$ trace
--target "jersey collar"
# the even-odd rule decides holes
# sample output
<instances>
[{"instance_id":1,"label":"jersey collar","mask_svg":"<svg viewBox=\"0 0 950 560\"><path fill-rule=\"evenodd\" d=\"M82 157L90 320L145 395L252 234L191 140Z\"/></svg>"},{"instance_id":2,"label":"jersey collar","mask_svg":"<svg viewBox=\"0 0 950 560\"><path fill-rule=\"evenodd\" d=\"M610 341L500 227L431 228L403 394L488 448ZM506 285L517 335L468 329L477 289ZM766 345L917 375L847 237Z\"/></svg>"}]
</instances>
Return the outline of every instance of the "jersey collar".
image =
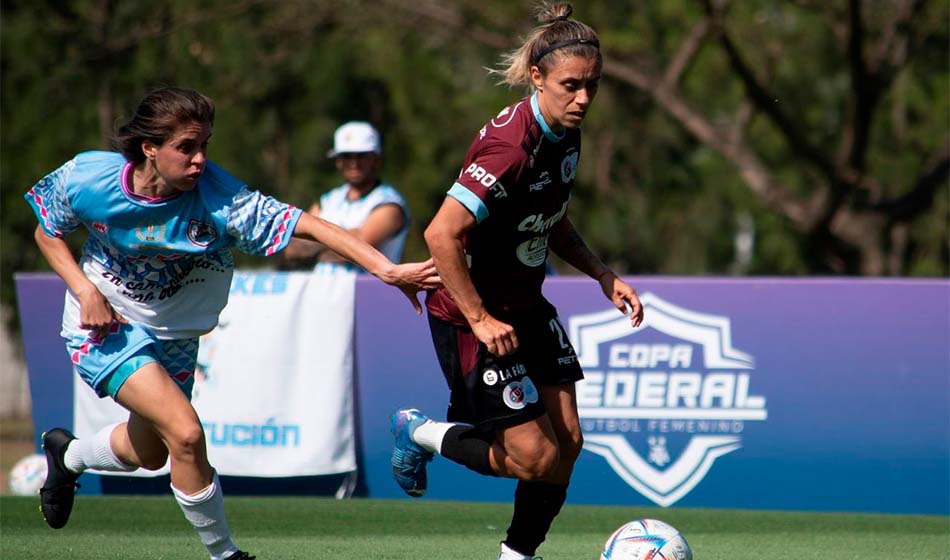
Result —
<instances>
[{"instance_id":1,"label":"jersey collar","mask_svg":"<svg viewBox=\"0 0 950 560\"><path fill-rule=\"evenodd\" d=\"M536 120L539 124L545 137L552 142L557 142L564 138L565 134L563 131L561 135L557 135L548 125L542 115L539 106L537 98L539 93L535 91L530 98L530 102L533 114Z\"/></svg>"}]
</instances>

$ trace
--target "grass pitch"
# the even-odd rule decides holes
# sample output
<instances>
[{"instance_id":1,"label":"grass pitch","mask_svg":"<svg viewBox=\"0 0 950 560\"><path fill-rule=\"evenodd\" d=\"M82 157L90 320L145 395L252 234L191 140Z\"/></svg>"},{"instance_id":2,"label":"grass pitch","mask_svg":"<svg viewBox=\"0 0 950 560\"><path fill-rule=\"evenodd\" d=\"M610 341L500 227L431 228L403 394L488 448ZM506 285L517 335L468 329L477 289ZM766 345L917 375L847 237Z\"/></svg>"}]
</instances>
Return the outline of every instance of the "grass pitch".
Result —
<instances>
[{"instance_id":1,"label":"grass pitch","mask_svg":"<svg viewBox=\"0 0 950 560\"><path fill-rule=\"evenodd\" d=\"M597 560L603 542L615 528L634 518L659 518L683 531L698 560L802 560L806 559L867 560L902 558L950 560L950 518L942 516L861 515L584 506L566 505L539 552L547 560ZM386 500L231 496L226 499L226 508L236 543L262 560L302 559L465 560L495 560L511 513L510 504L449 502L425 500ZM171 495L163 496L78 496L68 527L55 531L47 528L38 509L38 498L0 497L0 558L7 560L40 559L202 559L208 557Z\"/></svg>"}]
</instances>

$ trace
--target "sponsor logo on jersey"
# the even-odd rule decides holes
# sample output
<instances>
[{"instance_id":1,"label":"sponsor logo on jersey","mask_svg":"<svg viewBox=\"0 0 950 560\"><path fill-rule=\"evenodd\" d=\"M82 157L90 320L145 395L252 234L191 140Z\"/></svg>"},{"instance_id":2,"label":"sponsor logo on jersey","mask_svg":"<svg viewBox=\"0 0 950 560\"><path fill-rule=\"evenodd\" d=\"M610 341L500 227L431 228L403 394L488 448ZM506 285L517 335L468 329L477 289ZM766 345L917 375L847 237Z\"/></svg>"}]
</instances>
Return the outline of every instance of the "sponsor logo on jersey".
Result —
<instances>
[{"instance_id":1,"label":"sponsor logo on jersey","mask_svg":"<svg viewBox=\"0 0 950 560\"><path fill-rule=\"evenodd\" d=\"M165 240L166 228L166 224L161 224L157 225L153 224L145 224L136 226L135 231L136 238L145 243L160 243Z\"/></svg>"},{"instance_id":2,"label":"sponsor logo on jersey","mask_svg":"<svg viewBox=\"0 0 950 560\"><path fill-rule=\"evenodd\" d=\"M547 235L532 238L518 245L516 249L516 254L520 262L530 267L535 267L542 266L545 262L547 257L548 241Z\"/></svg>"},{"instance_id":3,"label":"sponsor logo on jersey","mask_svg":"<svg viewBox=\"0 0 950 560\"><path fill-rule=\"evenodd\" d=\"M529 185L529 192L533 192L541 190L547 185L552 183L552 178L551 180L550 175L547 171L543 171L540 176L538 181Z\"/></svg>"},{"instance_id":4,"label":"sponsor logo on jersey","mask_svg":"<svg viewBox=\"0 0 950 560\"><path fill-rule=\"evenodd\" d=\"M518 227L518 231L527 231L537 233L543 233L547 231L557 223L566 213L569 201L565 201L560 210L552 216L545 218L544 213L533 214L528 216L519 223Z\"/></svg>"},{"instance_id":5,"label":"sponsor logo on jersey","mask_svg":"<svg viewBox=\"0 0 950 560\"><path fill-rule=\"evenodd\" d=\"M508 196L506 191L495 175L493 175L476 163L472 163L464 170L463 175L468 175L478 183L492 191L496 198L503 198Z\"/></svg>"},{"instance_id":6,"label":"sponsor logo on jersey","mask_svg":"<svg viewBox=\"0 0 950 560\"><path fill-rule=\"evenodd\" d=\"M628 317L617 314L616 309L569 317L569 330L586 377L577 384L577 400L586 449L604 458L617 475L634 489L660 506L671 506L700 484L717 459L742 447L742 435L750 424L767 421L766 397L751 393L755 358L733 347L730 317L713 315L679 307L647 292L640 297L645 310L644 323L636 329L631 329Z\"/></svg>"},{"instance_id":7,"label":"sponsor logo on jersey","mask_svg":"<svg viewBox=\"0 0 950 560\"><path fill-rule=\"evenodd\" d=\"M510 408L516 410L521 410L528 404L538 402L538 392L532 381L529 377L524 377L522 380L513 382L506 386L503 392L503 402Z\"/></svg>"},{"instance_id":8,"label":"sponsor logo on jersey","mask_svg":"<svg viewBox=\"0 0 950 560\"><path fill-rule=\"evenodd\" d=\"M577 164L579 156L578 152L572 152L564 157L561 163L562 183L568 183L574 179L576 175Z\"/></svg>"},{"instance_id":9,"label":"sponsor logo on jersey","mask_svg":"<svg viewBox=\"0 0 950 560\"><path fill-rule=\"evenodd\" d=\"M216 240L217 236L217 232L212 224L204 221L196 220L190 220L187 227L187 237L191 243L200 247L206 247Z\"/></svg>"},{"instance_id":10,"label":"sponsor logo on jersey","mask_svg":"<svg viewBox=\"0 0 950 560\"><path fill-rule=\"evenodd\" d=\"M482 379L485 385L492 386L496 384L498 380L498 373L494 370L490 369L486 369L483 373Z\"/></svg>"}]
</instances>

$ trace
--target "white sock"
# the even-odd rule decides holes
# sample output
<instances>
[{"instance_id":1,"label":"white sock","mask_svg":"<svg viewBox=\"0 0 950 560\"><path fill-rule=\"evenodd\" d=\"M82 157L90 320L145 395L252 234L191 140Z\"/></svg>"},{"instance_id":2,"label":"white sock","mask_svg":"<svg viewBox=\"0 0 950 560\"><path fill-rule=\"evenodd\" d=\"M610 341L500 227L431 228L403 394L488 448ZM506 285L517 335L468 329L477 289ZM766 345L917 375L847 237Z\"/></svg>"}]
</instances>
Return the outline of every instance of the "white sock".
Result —
<instances>
[{"instance_id":1,"label":"white sock","mask_svg":"<svg viewBox=\"0 0 950 560\"><path fill-rule=\"evenodd\" d=\"M441 453L441 445L447 431L458 424L445 422L436 422L428 418L424 423L417 427L411 434L412 439L427 451Z\"/></svg>"},{"instance_id":2,"label":"white sock","mask_svg":"<svg viewBox=\"0 0 950 560\"><path fill-rule=\"evenodd\" d=\"M497 560L529 560L531 557L522 554L512 549L503 542L501 544L501 552Z\"/></svg>"},{"instance_id":3,"label":"white sock","mask_svg":"<svg viewBox=\"0 0 950 560\"><path fill-rule=\"evenodd\" d=\"M194 494L187 495L171 485L172 491L186 518L196 530L202 542L210 553L212 560L221 560L239 551L230 538L230 531L224 514L223 495L217 473L214 473L212 483L207 487Z\"/></svg>"},{"instance_id":4,"label":"white sock","mask_svg":"<svg viewBox=\"0 0 950 560\"><path fill-rule=\"evenodd\" d=\"M111 434L120 423L116 423L102 429L90 438L73 440L69 445L64 455L66 468L75 473L80 474L88 469L95 469L116 472L130 472L136 470L137 466L126 464L116 457L111 447Z\"/></svg>"}]
</instances>

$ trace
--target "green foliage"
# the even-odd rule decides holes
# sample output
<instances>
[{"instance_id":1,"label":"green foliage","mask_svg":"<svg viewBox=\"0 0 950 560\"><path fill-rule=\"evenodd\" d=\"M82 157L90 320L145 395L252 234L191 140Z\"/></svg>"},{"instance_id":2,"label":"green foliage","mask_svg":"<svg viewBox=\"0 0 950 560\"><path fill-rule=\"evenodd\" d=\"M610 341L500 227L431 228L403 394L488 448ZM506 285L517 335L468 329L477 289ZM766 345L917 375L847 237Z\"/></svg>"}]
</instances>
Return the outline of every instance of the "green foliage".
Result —
<instances>
[{"instance_id":1,"label":"green foliage","mask_svg":"<svg viewBox=\"0 0 950 560\"><path fill-rule=\"evenodd\" d=\"M210 157L253 186L304 208L340 180L326 154L335 126L348 119L368 119L384 134L384 177L406 193L413 217L407 252L411 260L427 256L421 233L456 176L470 140L491 116L524 93L499 86L486 71L533 26L530 2L460 0L454 3L404 3L381 0L283 1L168 0L156 3L83 1L69 2L4 2L0 55L3 134L0 138L0 238L3 303L13 301L11 273L47 268L31 240L35 221L21 198L29 186L79 151L107 147L114 124L127 116L146 89L168 83L200 89L216 100L218 113ZM643 89L608 74L585 127L584 147L571 217L591 247L621 272L643 274L825 274L834 269L816 248L816 237L763 201L719 147L697 138ZM834 159L855 101L847 57L846 6L766 0L731 3L721 19L753 75L774 94L775 103L813 145ZM880 190L849 195L844 208L862 212L879 196L892 198L908 192L945 142L950 120L947 5L932 2L911 23L910 55L882 96L871 121L865 172ZM747 118L742 137L775 180L804 201L829 184L827 178L799 154L771 119L750 107L746 90L711 31L685 68L678 84L684 104L721 131ZM607 61L659 76L707 13L701 1L673 0L641 3L603 2L576 3L574 16L599 30ZM932 204L902 228L907 240L897 258L900 274L946 276L948 269L946 180ZM897 14L895 4L870 2L864 11L868 54ZM750 217L755 239L750 262L738 265L733 237ZM886 251L896 247L891 229L869 232ZM240 257L240 266L272 266L268 261Z\"/></svg>"}]
</instances>

